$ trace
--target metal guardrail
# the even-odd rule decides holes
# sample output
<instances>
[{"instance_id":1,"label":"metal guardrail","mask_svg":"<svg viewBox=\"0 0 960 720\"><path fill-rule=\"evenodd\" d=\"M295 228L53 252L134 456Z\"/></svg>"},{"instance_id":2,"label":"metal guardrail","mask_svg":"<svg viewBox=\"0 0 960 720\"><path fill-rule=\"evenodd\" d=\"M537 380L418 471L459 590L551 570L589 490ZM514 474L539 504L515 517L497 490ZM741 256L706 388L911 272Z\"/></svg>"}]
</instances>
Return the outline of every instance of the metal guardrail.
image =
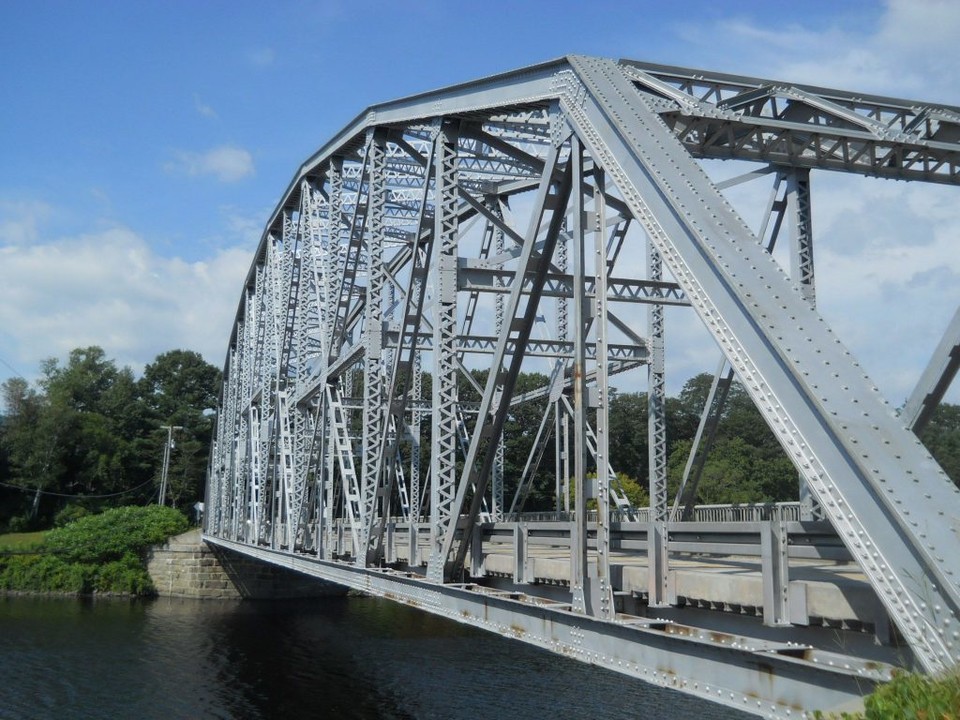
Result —
<instances>
[{"instance_id":1,"label":"metal guardrail","mask_svg":"<svg viewBox=\"0 0 960 720\"><path fill-rule=\"evenodd\" d=\"M699 505L695 507L692 522L757 522L773 520L801 521L800 503L795 501L789 502L729 504ZM567 522L573 519L573 513L562 511L519 513L504 519L513 522ZM613 511L610 518L612 522L649 522L649 507L644 507L625 511ZM588 511L588 522L597 522L597 511Z\"/></svg>"},{"instance_id":2,"label":"metal guardrail","mask_svg":"<svg viewBox=\"0 0 960 720\"><path fill-rule=\"evenodd\" d=\"M773 503L711 504L699 505L694 508L692 522L760 522L772 520L781 520L787 522L798 522L802 520L800 503L795 501ZM573 518L573 513L568 511L539 511L535 512L515 513L504 517L502 522L570 522ZM609 519L613 522L649 522L649 507L642 507L621 511L611 511ZM399 525L410 521L400 516L393 516L388 520ZM588 512L588 522L596 522L598 518L596 509ZM429 522L429 517L421 517L416 522Z\"/></svg>"}]
</instances>

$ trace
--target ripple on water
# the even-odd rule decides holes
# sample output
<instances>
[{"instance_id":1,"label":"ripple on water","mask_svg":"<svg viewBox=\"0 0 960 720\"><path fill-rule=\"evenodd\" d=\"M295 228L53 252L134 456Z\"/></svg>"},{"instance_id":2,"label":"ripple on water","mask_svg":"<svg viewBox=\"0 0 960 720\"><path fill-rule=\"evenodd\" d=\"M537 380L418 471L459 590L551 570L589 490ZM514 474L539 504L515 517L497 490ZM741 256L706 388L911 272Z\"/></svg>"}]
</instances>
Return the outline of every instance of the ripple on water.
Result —
<instances>
[{"instance_id":1,"label":"ripple on water","mask_svg":"<svg viewBox=\"0 0 960 720\"><path fill-rule=\"evenodd\" d=\"M0 599L0 717L11 720L45 720L49 718L236 719L295 717L352 720L498 720L503 717L530 720L600 717L610 720L749 717L672 691L661 689L383 600L351 597L292 602L208 602L168 599L144 602L55 600L24 598Z\"/></svg>"}]
</instances>

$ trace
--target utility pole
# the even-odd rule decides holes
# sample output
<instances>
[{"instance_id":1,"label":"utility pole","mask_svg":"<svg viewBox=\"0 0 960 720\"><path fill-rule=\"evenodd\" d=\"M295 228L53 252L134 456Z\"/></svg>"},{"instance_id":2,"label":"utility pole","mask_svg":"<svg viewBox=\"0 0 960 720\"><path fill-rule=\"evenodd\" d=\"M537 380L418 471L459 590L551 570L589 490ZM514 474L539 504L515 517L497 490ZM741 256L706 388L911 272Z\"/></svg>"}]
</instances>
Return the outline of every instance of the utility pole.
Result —
<instances>
[{"instance_id":1,"label":"utility pole","mask_svg":"<svg viewBox=\"0 0 960 720\"><path fill-rule=\"evenodd\" d=\"M161 477L161 484L158 503L160 505L164 505L167 485L171 450L174 448L173 433L176 430L182 430L183 426L172 426L164 425L160 427L167 430L167 439L164 448Z\"/></svg>"}]
</instances>

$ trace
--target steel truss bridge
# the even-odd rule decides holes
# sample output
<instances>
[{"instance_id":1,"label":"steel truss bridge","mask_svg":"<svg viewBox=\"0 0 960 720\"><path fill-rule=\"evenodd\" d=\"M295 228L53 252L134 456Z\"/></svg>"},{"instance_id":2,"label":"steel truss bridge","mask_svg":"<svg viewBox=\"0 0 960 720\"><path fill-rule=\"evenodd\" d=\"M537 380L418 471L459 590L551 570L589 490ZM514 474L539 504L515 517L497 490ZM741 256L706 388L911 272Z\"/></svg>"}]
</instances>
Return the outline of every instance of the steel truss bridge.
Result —
<instances>
[{"instance_id":1,"label":"steel truss bridge","mask_svg":"<svg viewBox=\"0 0 960 720\"><path fill-rule=\"evenodd\" d=\"M851 568L878 608L865 627L901 643L897 664L935 673L960 661L960 495L915 435L941 399L957 368L960 314L954 316L906 408L893 410L816 309L810 182L812 169L917 182L960 185L960 108L630 61L574 56L368 108L302 165L269 219L242 290L228 351L208 479L206 541L756 714L785 718L841 705L889 677L891 664L852 650L817 644L816 618L829 616L802 575L805 563ZM799 471L800 502L769 508L697 508L697 475L727 389L736 376ZM720 348L720 362L680 491L667 495L664 362L665 305L695 313ZM649 508L632 508L609 462L610 378L631 370L645 375L649 423ZM535 401L546 407L521 477L505 477L503 428L518 404ZM552 453L556 469L558 514L519 515L538 465ZM723 194L728 186L764 183L763 224L751 230ZM703 162L717 159L752 162L749 171L721 183L710 181ZM708 597L745 570L756 582L725 598ZM533 369L549 377L539 390L517 392L518 377ZM782 235L790 262L777 261L771 250ZM740 622L719 631L717 616Z\"/></svg>"}]
</instances>

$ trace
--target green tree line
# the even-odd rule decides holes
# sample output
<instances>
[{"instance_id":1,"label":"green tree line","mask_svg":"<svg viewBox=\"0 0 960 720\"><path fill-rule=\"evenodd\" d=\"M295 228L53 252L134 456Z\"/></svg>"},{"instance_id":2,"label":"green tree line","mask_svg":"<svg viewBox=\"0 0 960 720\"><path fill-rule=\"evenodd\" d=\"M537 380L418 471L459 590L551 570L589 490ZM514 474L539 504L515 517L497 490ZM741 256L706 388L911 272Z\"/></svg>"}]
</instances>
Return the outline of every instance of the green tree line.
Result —
<instances>
[{"instance_id":1,"label":"green tree line","mask_svg":"<svg viewBox=\"0 0 960 720\"><path fill-rule=\"evenodd\" d=\"M137 379L128 367L118 367L98 346L72 350L66 362L46 360L36 387L17 377L3 383L0 435L0 527L18 530L51 525L58 513L81 513L117 505L140 504L156 499L167 426L179 426L170 463L168 500L185 509L201 498L221 373L192 351L176 350L160 354ZM796 471L742 387L734 381L729 391L710 453L704 463L696 500L702 503L795 501L799 486ZM646 503L648 449L646 392L609 392L609 460L634 504ZM687 381L678 395L666 400L668 479L672 493L679 486L711 381L710 375L700 374ZM546 396L511 406L504 431L504 493L508 507L522 474L548 401ZM960 478L960 406L943 404L920 437L954 481ZM555 506L555 456L552 441L541 457L524 510L551 509ZM487 371L474 371L471 378L462 377L458 395L465 404L479 400ZM525 373L518 378L515 394L531 393L549 382L543 374ZM429 465L430 420L425 418L421 430L423 478ZM431 377L423 377L423 397L430 398ZM469 426L475 421L466 413L463 421Z\"/></svg>"},{"instance_id":2,"label":"green tree line","mask_svg":"<svg viewBox=\"0 0 960 720\"><path fill-rule=\"evenodd\" d=\"M759 503L798 500L799 475L742 386L734 380L725 398L710 452L706 454L696 495L696 503ZM635 507L648 503L648 413L646 392L618 392L611 387L608 411L609 459L622 488ZM676 397L668 397L665 404L668 488L672 498L680 485L713 376L703 372L689 379ZM549 402L545 393L539 398L511 405L504 425L504 498L508 510ZM960 405L942 404L920 437L954 482L960 481ZM552 510L556 504L556 458L552 438L539 462L523 511ZM458 385L459 400L466 405L478 402L489 372L474 369L469 380L461 373ZM531 393L548 385L548 376L538 373L520 373L514 396ZM424 419L420 435L421 448L430 447L430 421ZM421 477L426 477L429 464L428 452L421 454ZM423 375L423 397L430 398L431 377ZM464 412L464 423L471 429L474 421L469 412ZM597 428L594 411L588 415L592 427Z\"/></svg>"},{"instance_id":3,"label":"green tree line","mask_svg":"<svg viewBox=\"0 0 960 720\"><path fill-rule=\"evenodd\" d=\"M704 462L696 496L697 503L759 503L798 500L799 475L743 387L734 380L723 404L713 442ZM609 458L624 491L634 505L641 506L648 502L648 413L646 392L618 392L611 390L608 412ZM676 397L668 397L665 403L668 487L671 499L680 485L713 378L705 372L688 380ZM506 503L510 504L548 400L544 398L512 406L504 428L504 480ZM920 438L954 482L960 481L960 406L944 403L938 408ZM524 510L549 510L555 506L555 454L551 444L542 457ZM516 394L542 387L549 381L543 374L524 374L518 379ZM463 382L459 389L461 400L479 400L472 383ZM486 371L473 372L476 383L482 387L486 380ZM596 427L594 415L589 421Z\"/></svg>"},{"instance_id":4,"label":"green tree line","mask_svg":"<svg viewBox=\"0 0 960 720\"><path fill-rule=\"evenodd\" d=\"M64 364L53 358L42 363L40 380L33 386L22 378L10 378L2 384L0 438L0 527L15 530L50 527L57 515L76 516L114 506L145 503L157 498L164 446L168 436L163 426L176 426L168 476L168 502L185 509L202 497L207 458L220 382L220 371L193 351L175 350L159 354L138 379L129 367L120 367L97 346L74 349Z\"/></svg>"}]
</instances>

